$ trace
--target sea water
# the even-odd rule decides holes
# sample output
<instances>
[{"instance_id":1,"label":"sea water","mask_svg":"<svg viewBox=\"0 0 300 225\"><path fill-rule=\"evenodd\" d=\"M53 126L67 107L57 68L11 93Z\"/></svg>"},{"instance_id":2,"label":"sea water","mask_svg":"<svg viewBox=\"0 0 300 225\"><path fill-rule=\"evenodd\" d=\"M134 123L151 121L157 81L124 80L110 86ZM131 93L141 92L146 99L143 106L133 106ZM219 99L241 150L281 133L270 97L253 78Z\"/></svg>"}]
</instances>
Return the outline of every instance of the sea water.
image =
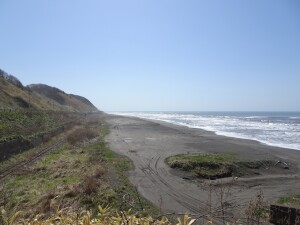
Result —
<instances>
[{"instance_id":1,"label":"sea water","mask_svg":"<svg viewBox=\"0 0 300 225\"><path fill-rule=\"evenodd\" d=\"M300 112L114 112L114 114L137 117L147 119L158 120L185 126L192 128L197 128L215 132L217 134L232 137L255 140L268 145L300 150Z\"/></svg>"}]
</instances>

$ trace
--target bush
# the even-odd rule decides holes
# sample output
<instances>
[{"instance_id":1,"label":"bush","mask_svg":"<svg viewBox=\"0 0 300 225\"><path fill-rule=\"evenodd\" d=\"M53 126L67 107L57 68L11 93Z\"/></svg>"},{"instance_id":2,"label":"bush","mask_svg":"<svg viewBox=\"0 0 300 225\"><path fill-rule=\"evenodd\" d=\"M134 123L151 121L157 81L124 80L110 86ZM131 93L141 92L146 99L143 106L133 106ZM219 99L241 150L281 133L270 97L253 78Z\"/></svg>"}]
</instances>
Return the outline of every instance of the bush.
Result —
<instances>
[{"instance_id":1,"label":"bush","mask_svg":"<svg viewBox=\"0 0 300 225\"><path fill-rule=\"evenodd\" d=\"M68 136L68 138L67 139L70 144L75 145L84 141L92 139L98 136L98 133L94 130L83 128L79 128L75 130Z\"/></svg>"},{"instance_id":2,"label":"bush","mask_svg":"<svg viewBox=\"0 0 300 225\"><path fill-rule=\"evenodd\" d=\"M90 195L97 192L98 187L98 183L95 177L93 176L87 176L84 180L82 188L82 193L89 195Z\"/></svg>"},{"instance_id":3,"label":"bush","mask_svg":"<svg viewBox=\"0 0 300 225\"><path fill-rule=\"evenodd\" d=\"M95 170L94 175L94 177L99 178L103 176L106 172L106 169L99 165L98 165Z\"/></svg>"}]
</instances>

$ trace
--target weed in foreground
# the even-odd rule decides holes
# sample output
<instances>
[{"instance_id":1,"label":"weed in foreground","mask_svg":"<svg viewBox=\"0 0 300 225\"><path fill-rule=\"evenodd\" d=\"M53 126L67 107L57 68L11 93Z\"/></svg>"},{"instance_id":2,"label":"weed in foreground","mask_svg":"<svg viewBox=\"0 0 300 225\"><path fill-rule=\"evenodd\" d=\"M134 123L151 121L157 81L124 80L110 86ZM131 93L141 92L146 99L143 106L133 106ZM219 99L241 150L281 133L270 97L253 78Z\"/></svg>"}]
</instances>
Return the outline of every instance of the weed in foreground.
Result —
<instances>
[{"instance_id":1,"label":"weed in foreground","mask_svg":"<svg viewBox=\"0 0 300 225\"><path fill-rule=\"evenodd\" d=\"M19 225L24 224L45 225L49 225L54 224L59 225L74 224L93 225L108 224L106 225L115 224L120 224L129 225L140 224L167 225L171 225L171 222L164 216L158 219L150 216L142 217L138 216L130 211L132 210L115 212L108 207L103 207L99 206L97 215L94 218L91 211L84 211L77 213L65 213L64 209L59 209L54 212L48 219L42 219L40 215L35 215L35 217L31 219L23 219L21 210L10 216L8 214L2 207L1 210L1 216L3 225L13 225L11 224ZM190 218L186 213L182 216L177 218L177 225L191 225L197 220Z\"/></svg>"}]
</instances>

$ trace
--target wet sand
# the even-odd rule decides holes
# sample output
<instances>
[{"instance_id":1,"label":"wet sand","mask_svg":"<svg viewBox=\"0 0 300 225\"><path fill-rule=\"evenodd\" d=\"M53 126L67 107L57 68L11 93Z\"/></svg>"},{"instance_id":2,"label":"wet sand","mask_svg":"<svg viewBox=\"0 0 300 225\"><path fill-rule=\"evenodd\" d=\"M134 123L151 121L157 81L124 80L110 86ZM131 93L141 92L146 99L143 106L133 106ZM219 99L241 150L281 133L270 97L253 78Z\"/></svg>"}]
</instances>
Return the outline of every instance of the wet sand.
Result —
<instances>
[{"instance_id":1,"label":"wet sand","mask_svg":"<svg viewBox=\"0 0 300 225\"><path fill-rule=\"evenodd\" d=\"M169 213L173 212L177 213L204 214L208 212L208 196L211 196L213 209L218 209L218 199L217 195L209 191L208 181L203 179L189 179L185 174L169 168L164 161L165 158L171 155L182 153L213 153L232 152L237 154L239 159L248 161L255 160L274 160L274 165L278 160L285 162L289 165L289 169L285 169L279 164L275 167L271 169L267 168L259 171L259 175L244 177L240 177L234 182L230 189L231 194L226 197L226 205L234 214L238 214L244 210L244 206L261 191L263 192L264 200L269 203L274 203L281 197L290 194L300 193L300 178L299 173L300 151L267 146L255 141L233 138L217 135L212 132L184 127L157 121L144 120L139 118L125 117L113 115L105 115L105 119L109 126L111 131L106 140L109 144L111 150L129 157L134 163L135 169L130 172L130 180L136 186L141 194L164 212ZM227 178L212 181L212 187L219 182L225 183L231 182L232 178Z\"/></svg>"}]
</instances>

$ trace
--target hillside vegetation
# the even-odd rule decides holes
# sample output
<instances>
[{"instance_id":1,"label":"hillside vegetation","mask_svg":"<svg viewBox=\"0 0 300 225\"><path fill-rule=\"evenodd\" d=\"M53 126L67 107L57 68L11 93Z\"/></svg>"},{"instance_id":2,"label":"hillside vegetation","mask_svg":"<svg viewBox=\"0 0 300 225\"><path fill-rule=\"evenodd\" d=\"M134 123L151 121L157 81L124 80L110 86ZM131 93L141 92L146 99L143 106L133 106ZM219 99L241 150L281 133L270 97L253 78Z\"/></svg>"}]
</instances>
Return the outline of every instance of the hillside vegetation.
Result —
<instances>
[{"instance_id":1,"label":"hillside vegetation","mask_svg":"<svg viewBox=\"0 0 300 225\"><path fill-rule=\"evenodd\" d=\"M90 101L83 97L71 94L68 94L57 88L42 84L29 85L25 87L17 78L11 75L0 69L0 109L31 109L42 110L63 111L82 112L86 112L97 111L97 109Z\"/></svg>"},{"instance_id":2,"label":"hillside vegetation","mask_svg":"<svg viewBox=\"0 0 300 225\"><path fill-rule=\"evenodd\" d=\"M102 118L103 114L87 99L81 96L66 93L57 88L42 84L30 85L26 87L15 77L0 70L0 208L0 224L16 224L20 222L27 224L31 221L42 221L46 222L52 220L52 216L63 219L67 215L77 212L84 212L84 220L92 223L91 218L97 214L98 205L111 205L111 211L121 210L126 211L132 209L134 215L144 216L152 214L157 210L137 193L136 188L131 185L127 177L127 171L133 167L128 159L109 150L103 138L109 132ZM21 217L10 214L19 210L23 211ZM114 217L109 213L106 219L113 221ZM57 214L59 209L64 214ZM69 225L76 222L69 220ZM80 215L78 222L82 219Z\"/></svg>"},{"instance_id":3,"label":"hillside vegetation","mask_svg":"<svg viewBox=\"0 0 300 225\"><path fill-rule=\"evenodd\" d=\"M0 224L126 224L182 224L189 225L203 221L207 224L213 224L213 215L211 210L206 214L189 217L185 213L160 215L161 212L139 194L137 188L132 185L128 178L128 171L134 168L129 159L110 150L105 142L105 137L109 131L102 113L87 99L81 96L66 93L57 88L42 84L36 84L25 87L17 78L0 70ZM165 161L172 167L195 172L200 177L212 177L228 175L228 170L233 168L234 155L218 155L191 155L187 157L183 155L172 156ZM246 224L258 224L265 209L260 199L249 204L246 221L254 222ZM216 218L218 222L222 221L225 225L224 198L224 190L231 187L227 185L218 189L222 195L220 202L223 214L222 218ZM235 225L238 219L229 218ZM296 196L283 200L287 202ZM211 190L207 196L211 200Z\"/></svg>"},{"instance_id":4,"label":"hillside vegetation","mask_svg":"<svg viewBox=\"0 0 300 225\"><path fill-rule=\"evenodd\" d=\"M60 112L52 111L30 110L24 110L20 111L16 110L0 110L0 143L4 142L18 138L23 138L28 139L39 134L46 133L60 126L67 125L72 122L74 123L79 120L83 117L80 113ZM1 147L0 152L1 154Z\"/></svg>"},{"instance_id":5,"label":"hillside vegetation","mask_svg":"<svg viewBox=\"0 0 300 225\"><path fill-rule=\"evenodd\" d=\"M57 209L64 209L64 213L70 213L79 212L83 210L91 210L92 215L96 215L98 205L110 205L113 209L127 211L130 209L141 216L151 214L154 210L152 206L144 199L139 196L137 191L130 183L125 172L132 167L131 162L126 158L115 153L109 150L103 139L108 132L100 113L88 115L86 119L82 120L69 130L61 134L48 143L45 143L46 147L64 138L65 142L55 149L42 156L37 160L19 168L6 179L2 179L0 183L0 205L9 212L20 210L23 212L23 219L33 219L33 215L38 215L43 220L49 218L57 212ZM2 163L3 168L7 167L11 164L16 164L34 154L39 149L32 149L18 155L13 158Z\"/></svg>"}]
</instances>

